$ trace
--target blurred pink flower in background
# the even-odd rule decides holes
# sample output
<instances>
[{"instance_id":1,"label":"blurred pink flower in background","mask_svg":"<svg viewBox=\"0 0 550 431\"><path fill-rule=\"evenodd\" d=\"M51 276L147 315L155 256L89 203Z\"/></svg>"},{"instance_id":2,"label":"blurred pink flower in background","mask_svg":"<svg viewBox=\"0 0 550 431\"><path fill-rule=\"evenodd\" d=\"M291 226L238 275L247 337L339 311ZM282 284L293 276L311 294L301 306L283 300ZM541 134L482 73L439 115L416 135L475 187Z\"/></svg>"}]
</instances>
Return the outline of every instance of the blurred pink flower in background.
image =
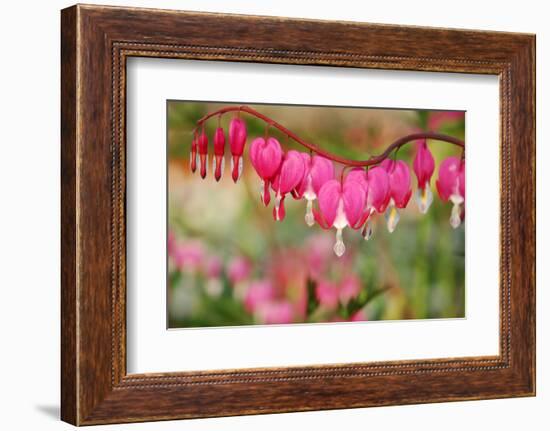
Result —
<instances>
[{"instance_id":1,"label":"blurred pink flower in background","mask_svg":"<svg viewBox=\"0 0 550 431\"><path fill-rule=\"evenodd\" d=\"M355 322L362 321L367 321L368 319L366 313L363 309L361 309L355 313L350 317L349 321Z\"/></svg>"},{"instance_id":2,"label":"blurred pink flower in background","mask_svg":"<svg viewBox=\"0 0 550 431\"><path fill-rule=\"evenodd\" d=\"M445 123L456 121L463 120L466 112L460 111L436 111L434 112L430 112L427 125L429 130L435 130L441 127Z\"/></svg>"},{"instance_id":3,"label":"blurred pink flower in background","mask_svg":"<svg viewBox=\"0 0 550 431\"><path fill-rule=\"evenodd\" d=\"M339 303L345 305L359 294L361 290L361 285L359 279L355 276L348 276L339 283L332 282L325 280L320 280L317 285L315 294L318 300L321 305L328 309L335 309Z\"/></svg>"},{"instance_id":4,"label":"blurred pink flower in background","mask_svg":"<svg viewBox=\"0 0 550 431\"><path fill-rule=\"evenodd\" d=\"M227 271L230 281L234 284L241 282L249 277L252 269L250 262L246 258L240 257L235 257L229 262Z\"/></svg>"},{"instance_id":5,"label":"blurred pink flower in background","mask_svg":"<svg viewBox=\"0 0 550 431\"><path fill-rule=\"evenodd\" d=\"M307 304L307 282L308 270L303 263L303 251L287 249L271 256L270 263L266 270L266 274L273 284L275 291L275 296L289 301L292 305L293 310L295 317L303 318L306 314Z\"/></svg>"},{"instance_id":6,"label":"blurred pink flower in background","mask_svg":"<svg viewBox=\"0 0 550 431\"><path fill-rule=\"evenodd\" d=\"M322 280L318 282L316 289L316 295L317 299L321 305L328 309L333 309L338 306L339 298L339 291L338 286L334 283Z\"/></svg>"},{"instance_id":7,"label":"blurred pink flower in background","mask_svg":"<svg viewBox=\"0 0 550 431\"><path fill-rule=\"evenodd\" d=\"M167 242L167 250L168 256L172 256L175 250L176 244L176 240L175 235L173 231L169 231L168 233Z\"/></svg>"},{"instance_id":8,"label":"blurred pink flower in background","mask_svg":"<svg viewBox=\"0 0 550 431\"><path fill-rule=\"evenodd\" d=\"M213 255L209 255L206 259L204 266L204 271L207 277L212 278L219 278L223 269L223 263L220 257Z\"/></svg>"},{"instance_id":9,"label":"blurred pink flower in background","mask_svg":"<svg viewBox=\"0 0 550 431\"><path fill-rule=\"evenodd\" d=\"M253 313L260 307L274 298L275 294L275 290L270 280L259 280L253 282L249 285L247 290L245 296L244 302L245 308L248 312Z\"/></svg>"},{"instance_id":10,"label":"blurred pink flower in background","mask_svg":"<svg viewBox=\"0 0 550 431\"><path fill-rule=\"evenodd\" d=\"M278 301L276 302L267 302L261 305L258 309L257 313L262 323L267 324L280 324L291 323L293 320L293 307L289 302L285 301Z\"/></svg>"},{"instance_id":11,"label":"blurred pink flower in background","mask_svg":"<svg viewBox=\"0 0 550 431\"><path fill-rule=\"evenodd\" d=\"M205 254L204 247L200 241L190 240L192 241L177 242L173 247L172 257L176 266L181 270L195 271L195 270L199 269L203 261Z\"/></svg>"},{"instance_id":12,"label":"blurred pink flower in background","mask_svg":"<svg viewBox=\"0 0 550 431\"><path fill-rule=\"evenodd\" d=\"M339 287L340 291L339 292L339 296L341 303L346 304L352 299L358 296L361 290L361 283L357 276L353 275L349 275L341 282Z\"/></svg>"},{"instance_id":13,"label":"blurred pink flower in background","mask_svg":"<svg viewBox=\"0 0 550 431\"><path fill-rule=\"evenodd\" d=\"M306 259L309 269L309 276L313 279L319 278L327 267L332 257L333 250L332 249L333 244L330 236L323 234L316 234L308 239L306 243L305 250Z\"/></svg>"}]
</instances>

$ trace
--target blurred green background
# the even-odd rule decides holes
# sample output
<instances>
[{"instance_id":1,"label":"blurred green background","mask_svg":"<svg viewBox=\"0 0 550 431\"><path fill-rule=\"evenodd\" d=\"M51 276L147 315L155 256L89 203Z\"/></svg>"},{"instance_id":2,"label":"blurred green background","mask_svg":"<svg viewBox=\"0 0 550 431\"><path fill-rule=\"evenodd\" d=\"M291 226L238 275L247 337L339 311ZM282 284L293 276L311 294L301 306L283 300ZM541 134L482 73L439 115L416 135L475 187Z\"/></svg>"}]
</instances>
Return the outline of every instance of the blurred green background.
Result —
<instances>
[{"instance_id":1,"label":"blurred green background","mask_svg":"<svg viewBox=\"0 0 550 431\"><path fill-rule=\"evenodd\" d=\"M457 147L439 141L427 141L436 161L436 170L431 182L435 200L426 215L421 215L412 196L395 231L388 234L383 215L376 215L373 220L374 236L366 242L359 231L344 229L345 255L340 259L332 252L335 230L325 231L317 225L310 228L304 222L305 200L295 200L289 195L285 201L287 214L283 222L275 222L272 217L272 204L267 208L260 203L260 181L251 164L245 149L243 176L236 185L231 180L227 141L225 172L219 183L214 180L212 168L212 139L219 120L226 133L233 112L208 121L205 128L210 140L208 175L204 180L189 170L189 155L193 129L199 117L229 104L168 101L168 319L170 328L283 323L328 322L367 320L391 320L464 317L464 248L465 234L463 225L455 230L448 224L452 204L441 202L435 189L438 166L444 157L461 154ZM464 116L463 112L264 105L250 104L253 108L279 122L305 140L333 153L352 159L361 160L382 152L395 139L420 130L430 130L464 138ZM248 144L254 137L265 135L265 123L243 113L248 129ZM411 143L399 150L397 157L407 162L411 169L413 193L416 188L416 178L412 171L415 145ZM305 150L271 127L268 133L280 140L283 149ZM340 292L335 305L323 293Z\"/></svg>"}]
</instances>

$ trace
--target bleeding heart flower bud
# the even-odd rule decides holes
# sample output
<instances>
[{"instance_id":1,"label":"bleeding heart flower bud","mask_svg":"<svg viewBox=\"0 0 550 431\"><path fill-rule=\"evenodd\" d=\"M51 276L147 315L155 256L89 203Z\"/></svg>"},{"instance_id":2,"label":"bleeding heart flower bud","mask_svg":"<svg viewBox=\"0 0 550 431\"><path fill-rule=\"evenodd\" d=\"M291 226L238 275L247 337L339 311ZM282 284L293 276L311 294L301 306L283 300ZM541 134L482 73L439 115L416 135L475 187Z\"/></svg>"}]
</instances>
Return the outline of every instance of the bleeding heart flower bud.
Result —
<instances>
[{"instance_id":1,"label":"bleeding heart flower bud","mask_svg":"<svg viewBox=\"0 0 550 431\"><path fill-rule=\"evenodd\" d=\"M243 154L247 136L246 124L241 118L233 118L229 125L229 143L232 156L231 163L232 177L235 183L239 179L242 173L243 167L242 154Z\"/></svg>"},{"instance_id":2,"label":"bleeding heart flower bud","mask_svg":"<svg viewBox=\"0 0 550 431\"><path fill-rule=\"evenodd\" d=\"M279 221L284 219L285 215L284 201L286 194L290 192L298 186L302 180L306 172L306 163L300 153L294 150L290 150L285 155L279 170L273 180L272 185L273 190L276 192L276 199L275 206L273 210L273 215L275 220Z\"/></svg>"},{"instance_id":3,"label":"bleeding heart flower bud","mask_svg":"<svg viewBox=\"0 0 550 431\"><path fill-rule=\"evenodd\" d=\"M411 187L410 170L406 163L400 160L394 161L396 160L387 159L382 162L380 166L385 169L389 176L390 192L391 197L389 207L386 212L386 218L388 230L391 234L395 230L400 218L397 208L405 208L409 200L412 193Z\"/></svg>"},{"instance_id":4,"label":"bleeding heart flower bud","mask_svg":"<svg viewBox=\"0 0 550 431\"><path fill-rule=\"evenodd\" d=\"M197 153L198 141L198 137L195 133L195 135L192 142L190 154L190 168L192 173L195 173L197 166Z\"/></svg>"},{"instance_id":5,"label":"bleeding heart flower bud","mask_svg":"<svg viewBox=\"0 0 550 431\"><path fill-rule=\"evenodd\" d=\"M269 187L272 179L278 171L282 161L283 156L283 152L277 139L271 137L266 140L263 138L257 138L252 141L250 148L250 158L253 166L262 180L261 201L267 206L270 201L270 196Z\"/></svg>"},{"instance_id":6,"label":"bleeding heart flower bud","mask_svg":"<svg viewBox=\"0 0 550 431\"><path fill-rule=\"evenodd\" d=\"M225 161L224 159L225 145L225 137L223 129L219 127L215 132L214 141L214 173L216 181L219 181L223 173Z\"/></svg>"},{"instance_id":7,"label":"bleeding heart flower bud","mask_svg":"<svg viewBox=\"0 0 550 431\"><path fill-rule=\"evenodd\" d=\"M208 139L203 129L198 141L198 149L200 164L200 174L203 179L205 178L207 173L208 155Z\"/></svg>"},{"instance_id":8,"label":"bleeding heart flower bud","mask_svg":"<svg viewBox=\"0 0 550 431\"><path fill-rule=\"evenodd\" d=\"M436 182L436 186L441 199L445 202L451 200L453 206L451 214L450 223L453 228L459 227L461 223L461 216L465 199L465 163L455 157L447 157L441 164L439 170L439 177Z\"/></svg>"},{"instance_id":9,"label":"bleeding heart flower bud","mask_svg":"<svg viewBox=\"0 0 550 431\"><path fill-rule=\"evenodd\" d=\"M427 212L433 200L433 195L431 191L430 182L432 176L435 168L435 164L433 156L427 146L426 139L417 144L417 152L413 164L413 168L418 180L418 188L415 194L415 199L417 203L420 211L423 215Z\"/></svg>"},{"instance_id":10,"label":"bleeding heart flower bud","mask_svg":"<svg viewBox=\"0 0 550 431\"><path fill-rule=\"evenodd\" d=\"M316 155L312 157L306 153L300 153L304 160L306 167L306 172L302 180L293 192L296 199L306 198L307 204L305 219L307 225L311 227L315 222L312 210L313 206L313 201L316 199L320 189L326 182L334 178L334 167L332 161L324 157Z\"/></svg>"}]
</instances>

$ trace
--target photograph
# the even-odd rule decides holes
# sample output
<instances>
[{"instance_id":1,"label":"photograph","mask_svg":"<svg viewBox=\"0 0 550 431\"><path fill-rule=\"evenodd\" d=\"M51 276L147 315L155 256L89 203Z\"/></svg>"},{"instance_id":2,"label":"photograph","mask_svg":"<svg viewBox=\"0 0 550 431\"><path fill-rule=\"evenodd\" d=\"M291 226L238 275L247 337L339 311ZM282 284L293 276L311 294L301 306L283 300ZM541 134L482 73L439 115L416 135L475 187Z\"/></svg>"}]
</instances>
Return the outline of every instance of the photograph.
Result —
<instances>
[{"instance_id":1,"label":"photograph","mask_svg":"<svg viewBox=\"0 0 550 431\"><path fill-rule=\"evenodd\" d=\"M168 100L166 104L167 126L167 323L168 329L280 324L304 324L465 318L465 268L466 203L465 112L417 109L291 105L236 102Z\"/></svg>"}]
</instances>

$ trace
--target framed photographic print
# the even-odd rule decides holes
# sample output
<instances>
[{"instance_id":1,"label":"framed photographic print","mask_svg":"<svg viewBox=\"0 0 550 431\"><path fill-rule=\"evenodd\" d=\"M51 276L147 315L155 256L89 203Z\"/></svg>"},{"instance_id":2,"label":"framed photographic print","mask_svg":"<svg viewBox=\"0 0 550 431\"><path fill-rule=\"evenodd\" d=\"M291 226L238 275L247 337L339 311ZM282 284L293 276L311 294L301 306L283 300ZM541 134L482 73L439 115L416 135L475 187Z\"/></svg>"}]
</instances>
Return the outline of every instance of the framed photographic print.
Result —
<instances>
[{"instance_id":1,"label":"framed photographic print","mask_svg":"<svg viewBox=\"0 0 550 431\"><path fill-rule=\"evenodd\" d=\"M534 35L79 5L62 10L62 420L80 425L526 396L535 395L535 53Z\"/></svg>"}]
</instances>

